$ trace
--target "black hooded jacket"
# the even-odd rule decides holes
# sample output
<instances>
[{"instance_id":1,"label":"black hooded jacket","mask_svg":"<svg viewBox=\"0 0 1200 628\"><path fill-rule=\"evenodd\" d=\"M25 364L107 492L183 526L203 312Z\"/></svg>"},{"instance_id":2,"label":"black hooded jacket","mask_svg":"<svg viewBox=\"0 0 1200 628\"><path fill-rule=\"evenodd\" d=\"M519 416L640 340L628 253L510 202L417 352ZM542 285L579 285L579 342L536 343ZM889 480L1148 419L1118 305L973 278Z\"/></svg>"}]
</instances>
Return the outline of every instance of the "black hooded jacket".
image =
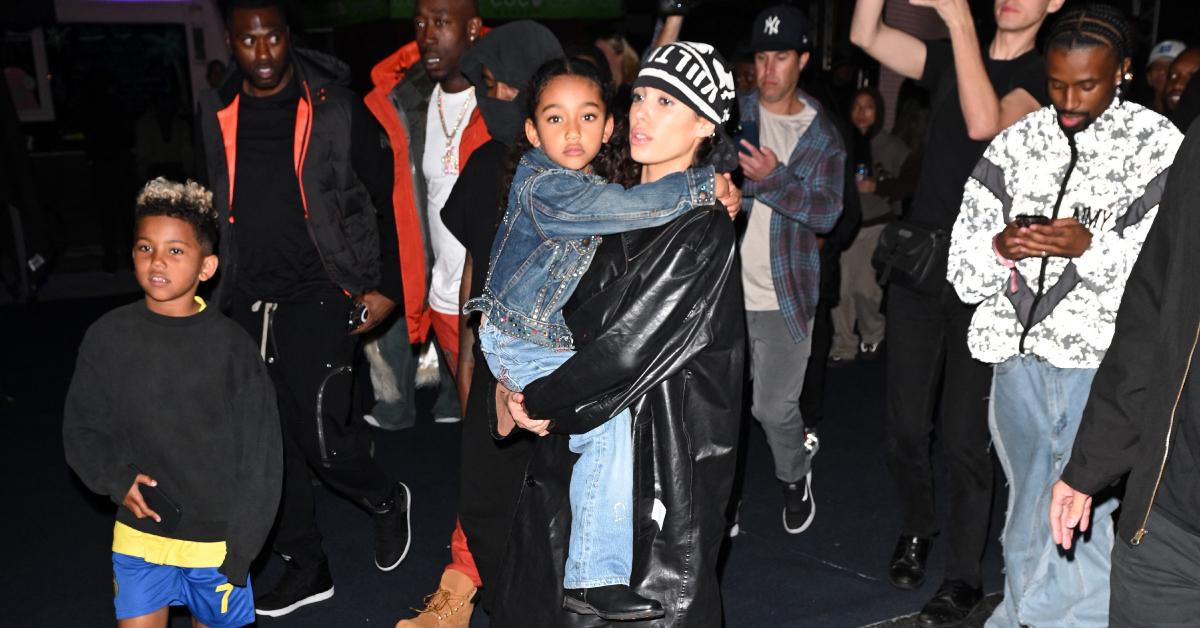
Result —
<instances>
[{"instance_id":1,"label":"black hooded jacket","mask_svg":"<svg viewBox=\"0 0 1200 628\"><path fill-rule=\"evenodd\" d=\"M461 71L476 89L478 105L492 139L472 152L441 212L442 222L468 251L472 260L471 299L480 295L486 278L487 263L493 238L504 211L501 187L506 169L506 158L518 134L522 132L525 118L521 103L526 87L537 68L547 61L562 55L562 48L552 33L544 26L532 21L524 20L503 25L493 30L467 53L460 64ZM511 102L485 95L487 87L483 73L485 66L496 80L523 91Z\"/></svg>"},{"instance_id":2,"label":"black hooded jacket","mask_svg":"<svg viewBox=\"0 0 1200 628\"><path fill-rule=\"evenodd\" d=\"M691 212L665 226L605 238L565 311L579 353L553 373L525 387L526 405L531 415L553 419L552 435L537 440L524 480L501 574L494 583L493 625L504 627L606 625L596 617L575 614L562 609L562 581L570 527L569 481L576 456L568 450L568 435L587 432L628 406L633 413L634 487L634 561L630 584L639 592L662 602L666 617L630 626L721 626L723 621L716 561L725 533L725 511L731 492L738 445L745 336L734 229L723 208Z\"/></svg>"}]
</instances>

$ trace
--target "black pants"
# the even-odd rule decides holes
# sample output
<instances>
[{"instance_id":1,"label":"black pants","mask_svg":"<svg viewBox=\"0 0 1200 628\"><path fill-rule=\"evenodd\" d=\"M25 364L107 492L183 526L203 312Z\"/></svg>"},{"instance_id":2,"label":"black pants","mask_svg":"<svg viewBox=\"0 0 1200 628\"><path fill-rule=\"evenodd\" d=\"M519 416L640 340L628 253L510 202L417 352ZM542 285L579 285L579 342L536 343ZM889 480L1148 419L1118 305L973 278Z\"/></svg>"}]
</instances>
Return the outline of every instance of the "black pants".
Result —
<instances>
[{"instance_id":1,"label":"black pants","mask_svg":"<svg viewBox=\"0 0 1200 628\"><path fill-rule=\"evenodd\" d=\"M1150 531L1137 547L1129 546L1128 540L1132 533L1123 529L1115 540L1112 557L1110 612L1110 627L1175 627L1196 626L1200 619L1200 537L1177 524L1168 517L1153 511L1147 527Z\"/></svg>"},{"instance_id":2,"label":"black pants","mask_svg":"<svg viewBox=\"0 0 1200 628\"><path fill-rule=\"evenodd\" d=\"M990 440L987 422L987 398L990 392L992 367L972 358L966 343L967 331L975 309L960 302L948 282L939 296L923 295L894 285L889 288L887 326L887 397L886 438L888 462L901 500L901 535L931 538L936 531L931 454L931 440L940 390L940 420L936 424L948 471L949 501L947 579L960 579L977 588L980 584L980 564L986 543L993 492L993 464L989 449Z\"/></svg>"},{"instance_id":3,"label":"black pants","mask_svg":"<svg viewBox=\"0 0 1200 628\"><path fill-rule=\"evenodd\" d=\"M359 339L346 333L350 299L336 295L313 303L281 303L270 316L266 360L277 394L284 444L284 471L283 494L276 525L274 549L305 566L325 559L316 522L310 468L323 483L366 509L386 499L391 485L384 470L370 457L370 438L365 425L355 417L361 391L354 372L358 367ZM262 338L263 312L252 312L250 299L239 298L234 301L233 316L259 344Z\"/></svg>"},{"instance_id":4,"label":"black pants","mask_svg":"<svg viewBox=\"0 0 1200 628\"><path fill-rule=\"evenodd\" d=\"M485 584L481 591L481 604L488 609L494 608L495 596L502 587L485 585L500 580L513 519L525 480L526 470L532 457L536 438L532 433L516 428L508 438L498 440L492 437L492 422L495 412L495 380L476 341L472 349L475 361L468 403L463 416L459 505L459 517L480 577Z\"/></svg>"}]
</instances>

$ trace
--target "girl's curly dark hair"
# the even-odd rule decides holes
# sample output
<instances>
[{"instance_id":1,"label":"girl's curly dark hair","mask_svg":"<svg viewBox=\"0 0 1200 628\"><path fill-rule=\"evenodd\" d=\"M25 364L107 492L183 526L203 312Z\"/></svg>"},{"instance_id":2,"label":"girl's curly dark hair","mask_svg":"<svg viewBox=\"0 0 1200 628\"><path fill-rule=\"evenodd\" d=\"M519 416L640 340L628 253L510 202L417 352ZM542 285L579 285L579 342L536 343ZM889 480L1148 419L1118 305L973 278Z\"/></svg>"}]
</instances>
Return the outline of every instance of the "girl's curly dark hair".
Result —
<instances>
[{"instance_id":1,"label":"girl's curly dark hair","mask_svg":"<svg viewBox=\"0 0 1200 628\"><path fill-rule=\"evenodd\" d=\"M605 114L614 117L614 129L607 143L603 145L591 164L595 174L627 188L640 182L641 166L632 160L629 153L627 111L611 111L613 91L611 85L607 84L595 66L585 61L564 57L547 61L535 72L529 84L522 92L523 108L528 119L533 119L539 99L547 86L553 79L564 76L580 77L594 83L601 94ZM523 131L517 133L517 137L504 162L505 175L502 181L499 213L501 218L508 205L509 194L516 168L522 155L533 148Z\"/></svg>"}]
</instances>

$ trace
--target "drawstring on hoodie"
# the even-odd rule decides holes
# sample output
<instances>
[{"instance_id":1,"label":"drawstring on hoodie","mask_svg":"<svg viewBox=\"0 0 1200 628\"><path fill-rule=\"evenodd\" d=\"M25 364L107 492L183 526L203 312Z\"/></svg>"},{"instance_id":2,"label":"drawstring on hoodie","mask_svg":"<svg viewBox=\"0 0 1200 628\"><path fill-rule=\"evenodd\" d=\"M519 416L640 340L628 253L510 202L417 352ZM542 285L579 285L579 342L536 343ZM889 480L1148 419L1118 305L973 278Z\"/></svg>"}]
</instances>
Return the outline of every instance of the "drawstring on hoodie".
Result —
<instances>
[{"instance_id":1,"label":"drawstring on hoodie","mask_svg":"<svg viewBox=\"0 0 1200 628\"><path fill-rule=\"evenodd\" d=\"M1018 353L1024 355L1026 339L1034 322L1038 307L1044 295L1045 279L1049 261L1049 257L1042 257L1038 280L1038 288L1028 314L1019 342ZM1073 134L1066 133L1070 151L1070 160L1061 182L1060 187L1052 212L1051 221L1057 220L1062 202L1065 196L1070 177L1074 170L1078 159L1078 151Z\"/></svg>"},{"instance_id":2,"label":"drawstring on hoodie","mask_svg":"<svg viewBox=\"0 0 1200 628\"><path fill-rule=\"evenodd\" d=\"M266 353L269 335L270 335L274 312L278 307L278 303L262 301L255 301L251 306L251 311L257 313L261 311L262 315L262 324L260 338L260 356L266 362Z\"/></svg>"}]
</instances>

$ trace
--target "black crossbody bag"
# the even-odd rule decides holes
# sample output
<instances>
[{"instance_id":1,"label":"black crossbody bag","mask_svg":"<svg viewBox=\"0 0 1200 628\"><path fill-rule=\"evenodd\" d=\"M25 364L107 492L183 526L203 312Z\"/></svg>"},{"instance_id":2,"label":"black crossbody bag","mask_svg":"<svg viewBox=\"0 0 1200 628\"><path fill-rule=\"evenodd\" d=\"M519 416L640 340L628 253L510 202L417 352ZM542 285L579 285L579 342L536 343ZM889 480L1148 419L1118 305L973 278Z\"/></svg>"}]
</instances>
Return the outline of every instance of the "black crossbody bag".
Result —
<instances>
[{"instance_id":1,"label":"black crossbody bag","mask_svg":"<svg viewBox=\"0 0 1200 628\"><path fill-rule=\"evenodd\" d=\"M883 285L893 283L924 294L939 294L945 279L950 235L941 229L935 229L905 220L898 220L887 224L881 232L879 241L872 257L872 264L876 270L879 283Z\"/></svg>"}]
</instances>

